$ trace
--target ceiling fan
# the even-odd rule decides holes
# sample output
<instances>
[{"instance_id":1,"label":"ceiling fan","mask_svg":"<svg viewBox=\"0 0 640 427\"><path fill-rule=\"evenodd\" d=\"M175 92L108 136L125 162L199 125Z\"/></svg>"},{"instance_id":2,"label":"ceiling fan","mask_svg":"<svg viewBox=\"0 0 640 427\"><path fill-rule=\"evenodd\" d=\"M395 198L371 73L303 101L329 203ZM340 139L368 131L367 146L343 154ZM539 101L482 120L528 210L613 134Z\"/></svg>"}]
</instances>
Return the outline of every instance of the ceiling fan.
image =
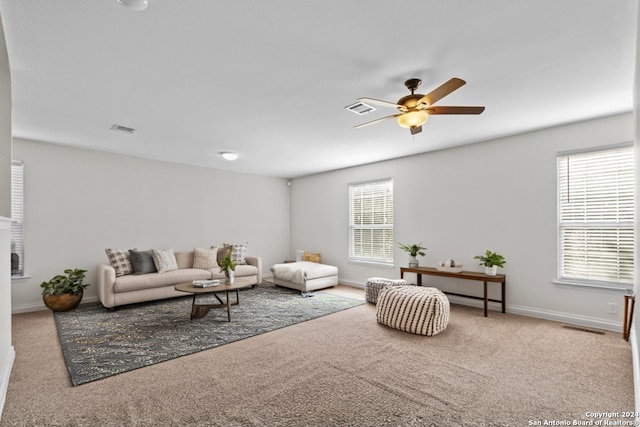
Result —
<instances>
[{"instance_id":1,"label":"ceiling fan","mask_svg":"<svg viewBox=\"0 0 640 427\"><path fill-rule=\"evenodd\" d=\"M423 81L417 78L408 79L404 84L412 93L399 99L396 103L365 97L357 99L360 101L387 107L397 108L400 112L396 114L384 117L355 126L355 128L360 128L386 120L397 117L397 121L400 126L410 129L411 134L414 135L422 131L422 126L428 119L430 115L447 114L471 114L475 115L480 114L484 111L485 107L481 106L434 106L433 104L462 86L467 83L463 80L458 78L453 78L446 82L429 93L425 95L414 93Z\"/></svg>"}]
</instances>

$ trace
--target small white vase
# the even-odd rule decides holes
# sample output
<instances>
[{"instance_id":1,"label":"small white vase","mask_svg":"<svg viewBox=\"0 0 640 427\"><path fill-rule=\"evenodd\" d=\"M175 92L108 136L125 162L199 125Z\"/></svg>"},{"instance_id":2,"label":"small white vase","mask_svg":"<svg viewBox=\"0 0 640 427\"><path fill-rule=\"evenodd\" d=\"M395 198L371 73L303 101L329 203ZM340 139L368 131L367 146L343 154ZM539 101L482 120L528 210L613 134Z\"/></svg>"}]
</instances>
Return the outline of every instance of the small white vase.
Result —
<instances>
[{"instance_id":1,"label":"small white vase","mask_svg":"<svg viewBox=\"0 0 640 427\"><path fill-rule=\"evenodd\" d=\"M495 276L497 273L497 268L499 268L495 265L490 267L485 266L485 274L489 276Z\"/></svg>"},{"instance_id":2,"label":"small white vase","mask_svg":"<svg viewBox=\"0 0 640 427\"><path fill-rule=\"evenodd\" d=\"M410 254L409 259L409 266L410 268L414 268L418 267L419 264L416 256L411 256Z\"/></svg>"},{"instance_id":3,"label":"small white vase","mask_svg":"<svg viewBox=\"0 0 640 427\"><path fill-rule=\"evenodd\" d=\"M234 271L230 270L229 269L226 273L227 277L227 281L229 284L233 284L234 282Z\"/></svg>"}]
</instances>

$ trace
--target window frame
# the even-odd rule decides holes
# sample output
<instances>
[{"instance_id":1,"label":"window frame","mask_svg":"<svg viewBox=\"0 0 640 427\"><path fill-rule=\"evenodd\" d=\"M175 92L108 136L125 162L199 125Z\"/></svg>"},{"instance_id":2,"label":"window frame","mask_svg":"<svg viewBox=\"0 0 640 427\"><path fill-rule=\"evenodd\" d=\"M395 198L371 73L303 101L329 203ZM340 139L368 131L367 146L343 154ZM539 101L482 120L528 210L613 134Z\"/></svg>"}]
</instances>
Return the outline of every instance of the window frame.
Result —
<instances>
[{"instance_id":1,"label":"window frame","mask_svg":"<svg viewBox=\"0 0 640 427\"><path fill-rule=\"evenodd\" d=\"M18 271L15 273L11 270L11 278L20 278L25 277L25 259L24 236L24 162L17 160L12 160L11 167L11 253L16 253L19 258Z\"/></svg>"},{"instance_id":2,"label":"window frame","mask_svg":"<svg viewBox=\"0 0 640 427\"><path fill-rule=\"evenodd\" d=\"M557 222L557 279L555 283L579 286L601 288L622 291L627 291L633 288L635 278L634 271L636 261L635 256L635 205L635 185L635 157L633 141L623 143L578 150L574 150L558 152L556 156ZM628 148L631 161L631 188L625 194L631 197L631 219L621 220L588 220L589 214L593 215L593 210L584 209L585 220L581 221L573 221L563 220L563 206L567 206L563 200L563 186L571 182L570 170L568 170L566 181L561 175L561 161L569 161L570 156L579 157L609 153ZM567 260L565 256L566 230L580 230L586 235L588 230L602 231L607 229L617 231L617 235L631 232L630 240L631 266L627 268L620 267L622 258L623 262L629 262L629 256L621 257L617 255L616 275L621 276L632 272L629 280L609 280L596 273L592 279L588 277L588 266L584 267L585 275L566 273ZM619 204L621 197L616 197L616 215L620 215ZM620 246L626 246L618 242L616 254L620 254ZM585 244L589 244L589 236L584 236ZM617 183L622 174L616 174ZM591 248L592 254L596 248ZM589 176L586 172L583 176ZM609 185L615 185L612 181ZM589 248L583 251L588 252ZM628 241L628 239L618 239Z\"/></svg>"},{"instance_id":3,"label":"window frame","mask_svg":"<svg viewBox=\"0 0 640 427\"><path fill-rule=\"evenodd\" d=\"M393 178L383 178L378 179L348 184L348 203L349 207L348 230L349 245L348 252L348 262L353 263L362 264L394 268L394 210L393 187ZM390 211L391 223L379 224L354 224L354 197L353 193L354 189L358 188L362 189L366 186L371 186L376 184L386 186L390 197ZM379 250L387 256L366 256L356 254L355 230L375 230L385 229L391 231L391 237L388 244L389 248ZM388 211L384 215L387 221L389 217L388 208L384 208Z\"/></svg>"}]
</instances>

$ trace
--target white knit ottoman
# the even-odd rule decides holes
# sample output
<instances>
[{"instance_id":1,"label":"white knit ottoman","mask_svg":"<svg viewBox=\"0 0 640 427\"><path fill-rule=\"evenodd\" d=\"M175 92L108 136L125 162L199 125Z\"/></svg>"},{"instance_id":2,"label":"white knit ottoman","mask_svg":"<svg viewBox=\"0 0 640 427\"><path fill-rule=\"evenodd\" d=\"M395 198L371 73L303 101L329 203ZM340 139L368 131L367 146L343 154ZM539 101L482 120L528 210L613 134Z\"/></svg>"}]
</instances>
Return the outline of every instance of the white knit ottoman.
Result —
<instances>
[{"instance_id":1,"label":"white knit ottoman","mask_svg":"<svg viewBox=\"0 0 640 427\"><path fill-rule=\"evenodd\" d=\"M382 288L386 286L406 286L410 284L403 279L390 279L379 277L370 277L365 284L366 301L370 303L377 304L378 298L379 293Z\"/></svg>"},{"instance_id":2,"label":"white knit ottoman","mask_svg":"<svg viewBox=\"0 0 640 427\"><path fill-rule=\"evenodd\" d=\"M445 330L448 324L450 305L446 296L439 290L435 288L411 286L386 286L381 289L378 296L377 313L377 321L382 324L402 331L429 336L433 336Z\"/></svg>"}]
</instances>

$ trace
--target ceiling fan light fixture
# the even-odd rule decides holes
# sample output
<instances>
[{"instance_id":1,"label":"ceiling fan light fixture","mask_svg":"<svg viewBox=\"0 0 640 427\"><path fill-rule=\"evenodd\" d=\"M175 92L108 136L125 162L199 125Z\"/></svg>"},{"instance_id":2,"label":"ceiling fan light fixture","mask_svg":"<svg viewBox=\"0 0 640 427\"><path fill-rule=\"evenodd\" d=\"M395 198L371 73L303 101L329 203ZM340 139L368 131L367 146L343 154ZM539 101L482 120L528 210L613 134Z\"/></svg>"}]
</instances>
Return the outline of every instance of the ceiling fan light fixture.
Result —
<instances>
[{"instance_id":1,"label":"ceiling fan light fixture","mask_svg":"<svg viewBox=\"0 0 640 427\"><path fill-rule=\"evenodd\" d=\"M239 156L237 153L233 152L221 152L219 153L225 160L229 161L233 161L236 160Z\"/></svg>"},{"instance_id":2,"label":"ceiling fan light fixture","mask_svg":"<svg viewBox=\"0 0 640 427\"><path fill-rule=\"evenodd\" d=\"M425 111L421 110L412 110L398 116L397 120L398 124L402 127L409 128L422 126L429 118L429 114Z\"/></svg>"},{"instance_id":3,"label":"ceiling fan light fixture","mask_svg":"<svg viewBox=\"0 0 640 427\"><path fill-rule=\"evenodd\" d=\"M134 11L141 11L145 10L148 6L148 0L116 0L117 3L124 7Z\"/></svg>"}]
</instances>

